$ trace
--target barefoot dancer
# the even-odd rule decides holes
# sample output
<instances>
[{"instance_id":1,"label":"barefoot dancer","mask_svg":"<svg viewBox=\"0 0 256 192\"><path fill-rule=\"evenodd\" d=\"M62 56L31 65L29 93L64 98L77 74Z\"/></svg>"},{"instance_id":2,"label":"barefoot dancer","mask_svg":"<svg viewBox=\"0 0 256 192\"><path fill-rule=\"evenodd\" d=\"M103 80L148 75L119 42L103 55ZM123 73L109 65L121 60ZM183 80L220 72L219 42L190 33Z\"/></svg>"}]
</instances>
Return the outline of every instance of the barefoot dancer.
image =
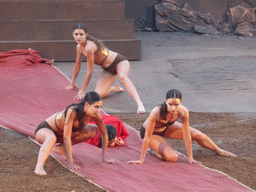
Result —
<instances>
[{"instance_id":1,"label":"barefoot dancer","mask_svg":"<svg viewBox=\"0 0 256 192\"><path fill-rule=\"evenodd\" d=\"M145 109L143 104L133 83L128 77L130 70L130 65L127 59L123 56L106 48L102 43L102 42L93 37L87 35L87 30L84 24L78 22L73 28L73 36L76 42L78 43L77 48L77 55L76 62L74 66L73 74L71 82L71 85L66 88L69 89L73 89L77 88L75 81L77 77L81 67L81 63L83 55L85 55L87 59L87 73L84 81L82 87L75 98L77 100L83 99L85 92L93 73L94 64L100 65L102 67L100 77L96 85L95 90L103 98L113 92L121 92L125 90L118 84L111 86L115 79L117 75L125 88L132 97L136 102L138 106L137 113L145 113Z\"/></svg>"},{"instance_id":2,"label":"barefoot dancer","mask_svg":"<svg viewBox=\"0 0 256 192\"><path fill-rule=\"evenodd\" d=\"M140 134L143 141L141 152L141 156L140 160L136 161L130 161L127 163L136 164L142 164L144 161L148 145L152 149L151 152L157 157L164 160L173 162L177 161L178 157L177 153L162 137L170 138L175 139L183 139L187 150L188 158L190 164L199 162L193 159L192 150L192 140L194 140L200 145L205 148L215 151L218 155L225 156L232 156L236 157L236 155L234 154L219 148L208 136L197 130L195 128L189 127L189 113L186 107L182 106L181 103L182 96L180 91L174 89L168 91L166 95L166 101L161 105L156 107L151 111L150 115L144 123L140 131ZM182 124L176 121L180 117Z\"/></svg>"},{"instance_id":3,"label":"barefoot dancer","mask_svg":"<svg viewBox=\"0 0 256 192\"><path fill-rule=\"evenodd\" d=\"M42 144L39 153L36 167L34 172L39 175L47 175L43 168L44 164L50 153L53 146L55 152L56 152L63 156L63 158L67 160L69 169L74 170L79 169L79 167L73 163L72 154L72 150L71 146L82 142L90 139L96 136L99 128L100 133L101 132L103 140L102 155L102 161L106 163L113 163L105 159L105 155L108 143L108 138L106 129L104 123L100 114L100 109L102 105L101 98L99 94L93 91L86 94L82 102L76 104L72 104L67 107L63 111L56 113L47 119L39 125L35 131L35 137L38 142ZM91 121L95 121L96 125L87 123ZM60 144L54 147L55 144L56 143L60 143Z\"/></svg>"}]
</instances>

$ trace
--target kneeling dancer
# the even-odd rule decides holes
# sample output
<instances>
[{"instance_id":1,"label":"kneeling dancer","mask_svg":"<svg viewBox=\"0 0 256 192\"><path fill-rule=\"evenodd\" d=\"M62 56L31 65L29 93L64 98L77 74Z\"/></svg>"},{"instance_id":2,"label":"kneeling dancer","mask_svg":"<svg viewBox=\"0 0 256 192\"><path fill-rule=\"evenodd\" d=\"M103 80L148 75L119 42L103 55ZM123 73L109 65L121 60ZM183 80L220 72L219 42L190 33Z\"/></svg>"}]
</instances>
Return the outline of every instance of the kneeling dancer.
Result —
<instances>
[{"instance_id":1,"label":"kneeling dancer","mask_svg":"<svg viewBox=\"0 0 256 192\"><path fill-rule=\"evenodd\" d=\"M100 113L100 109L102 105L101 96L97 93L93 91L87 93L81 102L77 104L72 104L68 106L62 111L54 114L48 118L37 127L35 131L35 140L42 144L40 148L37 162L36 167L34 172L39 175L47 175L43 167L45 162L49 155L52 149L57 153L61 155L68 163L68 168L72 170L80 169L79 167L73 163L72 152L72 148L71 146L85 141L90 139L96 136L99 130L102 135L102 161L106 163L114 163L106 159L105 155L108 143L108 137L105 125L103 121ZM88 123L94 121L96 125ZM55 143L59 143L59 144L54 147Z\"/></svg>"}]
</instances>

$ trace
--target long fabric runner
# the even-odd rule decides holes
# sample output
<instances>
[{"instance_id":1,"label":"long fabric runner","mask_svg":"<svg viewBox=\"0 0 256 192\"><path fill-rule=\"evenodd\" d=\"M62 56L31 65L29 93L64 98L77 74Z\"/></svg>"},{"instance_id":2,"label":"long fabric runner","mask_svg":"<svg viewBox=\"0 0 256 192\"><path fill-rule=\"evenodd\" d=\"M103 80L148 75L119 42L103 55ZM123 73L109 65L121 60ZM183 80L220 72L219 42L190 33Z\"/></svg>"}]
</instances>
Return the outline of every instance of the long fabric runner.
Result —
<instances>
[{"instance_id":1,"label":"long fabric runner","mask_svg":"<svg viewBox=\"0 0 256 192\"><path fill-rule=\"evenodd\" d=\"M141 146L142 142L139 136L139 132L125 123L125 126L130 135L126 140L126 144L123 146L108 148L107 153L107 158L112 158L116 160L116 164L106 164L101 162L101 149L97 147L84 142L76 145L72 147L74 162L82 167L77 172L97 184L110 191L126 191L141 192L150 191L154 192L159 191L177 191L181 192L190 191L202 192L209 191L216 191L220 192L225 191L233 192L248 191L253 191L242 184L222 173L199 165L191 165L187 163L187 158L180 153L178 162L174 163L170 163L159 160L147 153L145 163L141 165L136 165L126 164L130 160L139 159ZM69 80L56 68L47 64L51 61L41 58L39 52L32 50L14 50L9 52L0 53L0 87L1 93L0 106L0 125L30 136L33 140L35 130L38 124L54 113L62 110L68 105L74 102L76 91L65 90L65 87L69 84ZM66 163L61 156L52 152L52 155L65 166Z\"/></svg>"}]
</instances>

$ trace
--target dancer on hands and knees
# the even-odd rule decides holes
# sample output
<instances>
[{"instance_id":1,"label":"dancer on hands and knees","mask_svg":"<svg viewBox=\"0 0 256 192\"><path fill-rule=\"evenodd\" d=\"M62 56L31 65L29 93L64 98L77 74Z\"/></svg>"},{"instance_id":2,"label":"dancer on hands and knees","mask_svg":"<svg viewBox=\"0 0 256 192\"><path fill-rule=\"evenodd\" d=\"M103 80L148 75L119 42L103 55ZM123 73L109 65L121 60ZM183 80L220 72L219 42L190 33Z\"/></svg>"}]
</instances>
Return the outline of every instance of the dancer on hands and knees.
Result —
<instances>
[{"instance_id":1,"label":"dancer on hands and knees","mask_svg":"<svg viewBox=\"0 0 256 192\"><path fill-rule=\"evenodd\" d=\"M110 124L106 124L106 127L108 135L108 147L121 146L125 144L125 140L124 140L120 137L118 137L118 133L117 130L114 126ZM91 139L86 141L88 143L96 146L101 148L102 146L102 138L101 134L98 133L98 135ZM129 137L127 136L129 135L125 136L125 137ZM124 137L123 135L122 137Z\"/></svg>"},{"instance_id":2,"label":"dancer on hands and knees","mask_svg":"<svg viewBox=\"0 0 256 192\"><path fill-rule=\"evenodd\" d=\"M43 167L45 162L49 155L52 149L57 153L63 156L64 159L67 160L69 169L74 170L79 169L79 167L73 163L72 152L72 148L71 146L85 141L90 139L96 136L99 130L102 136L102 161L106 163L114 163L106 159L105 155L108 143L108 134L100 113L100 109L102 105L101 96L97 93L93 91L87 93L81 102L77 104L72 104L68 106L62 111L56 113L48 118L37 127L35 131L35 138L38 142L42 144L40 148L36 167L34 172L39 175L47 175ZM88 124L93 121L97 124ZM54 147L55 143L59 143L59 144Z\"/></svg>"},{"instance_id":3,"label":"dancer on hands and knees","mask_svg":"<svg viewBox=\"0 0 256 192\"><path fill-rule=\"evenodd\" d=\"M94 64L100 65L102 69L101 70L100 76L96 85L95 90L103 98L114 92L121 92L125 90L118 84L112 85L116 78L118 76L127 91L137 103L138 107L137 113L145 113L145 108L133 83L128 77L130 70L130 65L127 59L123 56L115 52L108 49L104 46L102 42L95 38L87 35L87 29L83 23L77 23L73 28L73 36L75 40L78 44L76 49L77 53L76 61L74 67L71 85L66 88L69 89L73 89L77 88L75 81L79 73L81 67L81 63L83 55L85 55L87 59L87 71L84 82L75 99L79 100L83 99L87 87L91 79L93 72Z\"/></svg>"},{"instance_id":4,"label":"dancer on hands and knees","mask_svg":"<svg viewBox=\"0 0 256 192\"><path fill-rule=\"evenodd\" d=\"M231 156L236 157L236 155L232 153L219 148L208 136L201 132L196 129L189 126L189 113L187 108L181 105L182 101L182 97L181 92L175 89L167 91L166 97L166 101L161 105L154 108L140 130L140 134L143 141L141 152L141 156L140 160L134 161L130 161L127 163L136 164L142 164L144 161L148 146L151 148L151 153L160 159L167 161L174 162L178 160L178 154L163 138L179 139L183 139L186 147L188 158L190 164L197 163L195 164L201 163L193 159L192 150L192 140L194 140L200 145L205 148L215 151L218 155L225 156ZM178 117L181 119L181 123L177 122Z\"/></svg>"}]
</instances>

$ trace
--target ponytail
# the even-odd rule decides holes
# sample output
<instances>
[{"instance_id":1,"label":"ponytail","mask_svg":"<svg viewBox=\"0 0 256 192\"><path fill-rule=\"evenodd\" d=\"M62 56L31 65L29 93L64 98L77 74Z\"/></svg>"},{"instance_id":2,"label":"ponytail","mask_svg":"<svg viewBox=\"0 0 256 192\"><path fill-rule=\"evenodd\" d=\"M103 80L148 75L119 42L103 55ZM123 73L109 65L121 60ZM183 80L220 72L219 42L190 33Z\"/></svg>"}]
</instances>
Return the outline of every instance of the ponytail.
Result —
<instances>
[{"instance_id":1,"label":"ponytail","mask_svg":"<svg viewBox=\"0 0 256 192\"><path fill-rule=\"evenodd\" d=\"M103 50L104 50L105 46L103 43L103 42L96 38L92 36L87 35L86 40L92 41L97 45L98 49Z\"/></svg>"},{"instance_id":2,"label":"ponytail","mask_svg":"<svg viewBox=\"0 0 256 192\"><path fill-rule=\"evenodd\" d=\"M69 108L73 109L73 110L72 114L75 110L77 118L79 122L79 129L81 132L85 125L84 122L84 107L86 102L88 102L90 105L96 102L101 100L101 98L99 94L93 91L87 93L82 101L77 104L72 104L66 107L64 111L64 116L66 119L67 112Z\"/></svg>"},{"instance_id":3,"label":"ponytail","mask_svg":"<svg viewBox=\"0 0 256 192\"><path fill-rule=\"evenodd\" d=\"M166 118L167 110L167 106L165 102L164 103L160 105L160 117L165 120Z\"/></svg>"}]
</instances>

